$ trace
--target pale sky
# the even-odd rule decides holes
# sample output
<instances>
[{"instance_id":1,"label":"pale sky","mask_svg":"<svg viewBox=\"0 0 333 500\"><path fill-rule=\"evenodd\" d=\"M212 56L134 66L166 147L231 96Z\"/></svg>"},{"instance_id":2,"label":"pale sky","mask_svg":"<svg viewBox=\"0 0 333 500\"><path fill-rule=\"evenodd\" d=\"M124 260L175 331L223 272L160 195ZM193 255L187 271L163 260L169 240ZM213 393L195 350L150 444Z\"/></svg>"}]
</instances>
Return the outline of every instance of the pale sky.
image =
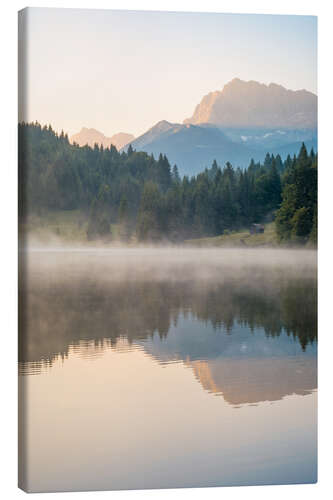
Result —
<instances>
[{"instance_id":1,"label":"pale sky","mask_svg":"<svg viewBox=\"0 0 333 500\"><path fill-rule=\"evenodd\" d=\"M208 92L222 89L225 83L236 77L268 84L274 82L294 90L304 88L317 94L317 18L309 16L301 16L182 13L70 9L29 8L26 12L28 29L27 114L23 119L52 125L57 131L63 129L71 135L83 127L96 128L108 136L122 131L138 136L159 121L181 122L192 115L195 107Z\"/></svg>"}]
</instances>

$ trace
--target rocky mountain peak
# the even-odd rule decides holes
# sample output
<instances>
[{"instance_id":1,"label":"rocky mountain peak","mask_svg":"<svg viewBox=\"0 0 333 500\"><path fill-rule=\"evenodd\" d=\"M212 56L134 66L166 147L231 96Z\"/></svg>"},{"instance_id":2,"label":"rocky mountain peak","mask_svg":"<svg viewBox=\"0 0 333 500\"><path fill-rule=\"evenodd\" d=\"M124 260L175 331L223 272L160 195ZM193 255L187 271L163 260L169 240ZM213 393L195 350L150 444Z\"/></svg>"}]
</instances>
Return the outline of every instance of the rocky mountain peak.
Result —
<instances>
[{"instance_id":1,"label":"rocky mountain peak","mask_svg":"<svg viewBox=\"0 0 333 500\"><path fill-rule=\"evenodd\" d=\"M277 128L281 127L292 128L317 128L317 95L303 89L295 91L286 89L281 85L274 83L268 85L254 81L243 81L238 78L234 78L224 86L222 90L208 93L196 107L193 116L183 121L186 123L198 124L210 123L226 127L262 127Z\"/></svg>"}]
</instances>

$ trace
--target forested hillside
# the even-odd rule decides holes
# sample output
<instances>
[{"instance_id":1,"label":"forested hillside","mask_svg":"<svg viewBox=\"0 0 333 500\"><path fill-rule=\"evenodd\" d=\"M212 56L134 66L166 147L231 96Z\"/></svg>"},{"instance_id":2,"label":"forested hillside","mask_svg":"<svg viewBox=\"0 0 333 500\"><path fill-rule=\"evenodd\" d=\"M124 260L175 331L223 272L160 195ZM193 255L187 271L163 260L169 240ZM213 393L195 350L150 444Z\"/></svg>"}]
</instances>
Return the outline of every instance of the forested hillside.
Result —
<instances>
[{"instance_id":1,"label":"forested hillside","mask_svg":"<svg viewBox=\"0 0 333 500\"><path fill-rule=\"evenodd\" d=\"M304 145L297 158L288 156L284 162L280 157L267 154L264 164L251 162L247 169L234 168L229 162L223 167L214 162L212 167L193 177L180 178L176 164L171 166L166 156L160 154L158 159L143 152L136 152L130 146L127 152L119 153L113 146L109 148L81 146L69 142L67 135L55 133L50 126L42 126L37 123L28 124L22 123L19 127L19 213L21 222L34 213L42 217L49 212L78 210L87 225L87 239L99 238L112 239L112 225L116 224L118 228L117 234L124 242L134 238L140 241L168 241L179 242L185 239L212 236L246 227L253 223L273 220L276 214L277 232L281 241L294 241L305 243L310 239L316 242L317 157L312 150L309 155Z\"/></svg>"}]
</instances>

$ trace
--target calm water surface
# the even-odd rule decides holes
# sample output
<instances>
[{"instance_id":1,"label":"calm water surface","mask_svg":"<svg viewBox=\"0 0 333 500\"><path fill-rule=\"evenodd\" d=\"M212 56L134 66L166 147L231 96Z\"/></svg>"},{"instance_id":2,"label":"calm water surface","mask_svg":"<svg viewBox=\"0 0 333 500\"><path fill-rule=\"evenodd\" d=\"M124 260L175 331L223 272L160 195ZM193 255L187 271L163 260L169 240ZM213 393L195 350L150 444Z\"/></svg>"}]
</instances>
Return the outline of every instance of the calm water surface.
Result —
<instances>
[{"instance_id":1,"label":"calm water surface","mask_svg":"<svg viewBox=\"0 0 333 500\"><path fill-rule=\"evenodd\" d=\"M20 294L20 360L19 364L21 403L21 485L30 491L50 491L302 483L315 482L317 473L317 351L316 254L311 251L155 249L63 249L32 249L22 255Z\"/></svg>"}]
</instances>

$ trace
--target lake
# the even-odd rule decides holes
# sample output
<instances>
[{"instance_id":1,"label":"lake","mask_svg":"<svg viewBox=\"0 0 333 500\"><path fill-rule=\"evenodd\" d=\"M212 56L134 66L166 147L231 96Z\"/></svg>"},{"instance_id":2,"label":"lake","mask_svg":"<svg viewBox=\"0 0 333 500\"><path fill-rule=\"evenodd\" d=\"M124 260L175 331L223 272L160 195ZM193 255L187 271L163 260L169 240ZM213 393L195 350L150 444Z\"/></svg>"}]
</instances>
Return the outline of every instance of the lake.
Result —
<instances>
[{"instance_id":1,"label":"lake","mask_svg":"<svg viewBox=\"0 0 333 500\"><path fill-rule=\"evenodd\" d=\"M32 492L276 484L312 483L317 481L317 252L308 250L152 248L73 248L69 247L34 248L21 252L19 329L20 455L21 486Z\"/></svg>"}]
</instances>

